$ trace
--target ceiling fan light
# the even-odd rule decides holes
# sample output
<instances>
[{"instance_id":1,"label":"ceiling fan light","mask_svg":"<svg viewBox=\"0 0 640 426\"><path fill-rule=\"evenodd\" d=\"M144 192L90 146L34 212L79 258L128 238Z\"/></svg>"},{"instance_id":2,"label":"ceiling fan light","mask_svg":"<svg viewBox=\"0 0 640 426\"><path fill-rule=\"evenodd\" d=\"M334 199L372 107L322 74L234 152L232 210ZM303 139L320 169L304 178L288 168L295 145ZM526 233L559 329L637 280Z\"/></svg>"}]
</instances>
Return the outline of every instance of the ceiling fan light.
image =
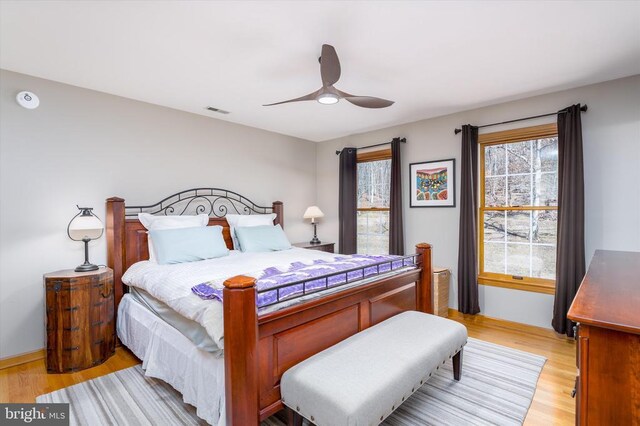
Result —
<instances>
[{"instance_id":1,"label":"ceiling fan light","mask_svg":"<svg viewBox=\"0 0 640 426\"><path fill-rule=\"evenodd\" d=\"M339 101L339 97L336 95L332 93L324 93L319 95L316 99L319 103L326 105L329 105L337 103Z\"/></svg>"}]
</instances>

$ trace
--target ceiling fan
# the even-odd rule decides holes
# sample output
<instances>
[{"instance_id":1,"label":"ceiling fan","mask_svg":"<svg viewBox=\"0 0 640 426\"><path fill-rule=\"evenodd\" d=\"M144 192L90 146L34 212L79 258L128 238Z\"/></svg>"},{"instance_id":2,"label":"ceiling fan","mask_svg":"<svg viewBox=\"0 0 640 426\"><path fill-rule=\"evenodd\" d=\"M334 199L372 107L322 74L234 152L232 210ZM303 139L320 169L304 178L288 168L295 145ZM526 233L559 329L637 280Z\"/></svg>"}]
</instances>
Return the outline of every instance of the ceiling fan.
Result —
<instances>
[{"instance_id":1,"label":"ceiling fan","mask_svg":"<svg viewBox=\"0 0 640 426\"><path fill-rule=\"evenodd\" d=\"M327 44L323 44L320 58L319 58L322 83L322 87L317 91L301 97L280 102L264 105L262 106L270 106L293 102L315 100L322 104L328 105L337 103L341 99L345 99L349 102L357 106L367 108L384 108L392 105L394 101L368 96L360 96L348 94L337 89L333 86L339 79L341 74L341 69L339 60L336 52L333 46Z\"/></svg>"}]
</instances>

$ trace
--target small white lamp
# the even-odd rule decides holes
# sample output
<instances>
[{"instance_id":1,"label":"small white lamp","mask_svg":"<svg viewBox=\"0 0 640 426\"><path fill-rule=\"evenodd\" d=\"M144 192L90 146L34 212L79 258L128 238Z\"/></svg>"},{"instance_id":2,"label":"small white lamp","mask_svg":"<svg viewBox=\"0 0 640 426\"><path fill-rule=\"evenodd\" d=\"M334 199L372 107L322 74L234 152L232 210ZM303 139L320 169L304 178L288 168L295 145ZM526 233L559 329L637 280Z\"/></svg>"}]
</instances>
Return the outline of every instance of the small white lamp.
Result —
<instances>
[{"instance_id":1,"label":"small white lamp","mask_svg":"<svg viewBox=\"0 0 640 426\"><path fill-rule=\"evenodd\" d=\"M311 244L320 244L321 242L317 237L317 224L316 219L320 218L324 216L323 212L316 206L311 206L306 209L303 218L306 219L311 219L311 223L314 227L314 236L310 243Z\"/></svg>"},{"instance_id":2,"label":"small white lamp","mask_svg":"<svg viewBox=\"0 0 640 426\"><path fill-rule=\"evenodd\" d=\"M85 244L85 260L83 264L75 268L75 272L85 272L97 270L98 266L90 263L88 260L88 245L89 241L97 239L101 237L103 233L104 227L99 218L92 213L92 208L82 207L77 206L80 211L70 222L68 226L67 231L69 238L75 241L83 241Z\"/></svg>"}]
</instances>

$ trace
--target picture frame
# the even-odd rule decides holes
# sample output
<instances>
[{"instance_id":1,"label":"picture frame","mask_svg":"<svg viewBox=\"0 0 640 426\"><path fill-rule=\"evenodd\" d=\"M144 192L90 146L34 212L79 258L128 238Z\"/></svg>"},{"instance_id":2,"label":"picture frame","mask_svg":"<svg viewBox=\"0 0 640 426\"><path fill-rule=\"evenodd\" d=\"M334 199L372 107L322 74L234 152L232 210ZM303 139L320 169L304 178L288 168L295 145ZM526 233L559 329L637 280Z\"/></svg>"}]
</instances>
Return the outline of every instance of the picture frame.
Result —
<instances>
[{"instance_id":1,"label":"picture frame","mask_svg":"<svg viewBox=\"0 0 640 426\"><path fill-rule=\"evenodd\" d=\"M409 164L410 198L410 207L455 207L455 159L443 159Z\"/></svg>"}]
</instances>

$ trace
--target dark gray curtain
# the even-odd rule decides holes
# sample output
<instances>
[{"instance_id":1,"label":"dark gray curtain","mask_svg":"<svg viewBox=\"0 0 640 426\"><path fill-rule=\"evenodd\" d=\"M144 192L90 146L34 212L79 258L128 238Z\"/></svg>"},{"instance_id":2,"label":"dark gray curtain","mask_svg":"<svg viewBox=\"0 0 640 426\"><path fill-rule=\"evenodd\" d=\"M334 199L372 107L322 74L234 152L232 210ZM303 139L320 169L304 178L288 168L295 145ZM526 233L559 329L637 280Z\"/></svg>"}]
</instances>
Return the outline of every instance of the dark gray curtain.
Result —
<instances>
[{"instance_id":1,"label":"dark gray curtain","mask_svg":"<svg viewBox=\"0 0 640 426\"><path fill-rule=\"evenodd\" d=\"M585 274L584 223L584 188L583 149L580 104L568 107L558 113L558 204L556 276L556 287L553 314L552 326L559 333L573 337L573 323L567 319L567 313L583 278Z\"/></svg>"},{"instance_id":2,"label":"dark gray curtain","mask_svg":"<svg viewBox=\"0 0 640 426\"><path fill-rule=\"evenodd\" d=\"M355 148L344 148L340 154L339 189L339 253L344 254L353 254L357 252L357 152Z\"/></svg>"},{"instance_id":3,"label":"dark gray curtain","mask_svg":"<svg viewBox=\"0 0 640 426\"><path fill-rule=\"evenodd\" d=\"M467 314L476 314L480 312L478 297L477 266L477 240L478 230L477 225L478 197L477 193L478 183L478 128L470 125L463 125L462 130L460 214L458 266L458 311Z\"/></svg>"},{"instance_id":4,"label":"dark gray curtain","mask_svg":"<svg viewBox=\"0 0 640 426\"><path fill-rule=\"evenodd\" d=\"M401 184L402 174L401 151L401 143L399 138L394 138L391 144L392 157L391 162L390 199L390 223L389 246L389 254L398 255L404 255L404 239L402 201L402 189Z\"/></svg>"}]
</instances>

